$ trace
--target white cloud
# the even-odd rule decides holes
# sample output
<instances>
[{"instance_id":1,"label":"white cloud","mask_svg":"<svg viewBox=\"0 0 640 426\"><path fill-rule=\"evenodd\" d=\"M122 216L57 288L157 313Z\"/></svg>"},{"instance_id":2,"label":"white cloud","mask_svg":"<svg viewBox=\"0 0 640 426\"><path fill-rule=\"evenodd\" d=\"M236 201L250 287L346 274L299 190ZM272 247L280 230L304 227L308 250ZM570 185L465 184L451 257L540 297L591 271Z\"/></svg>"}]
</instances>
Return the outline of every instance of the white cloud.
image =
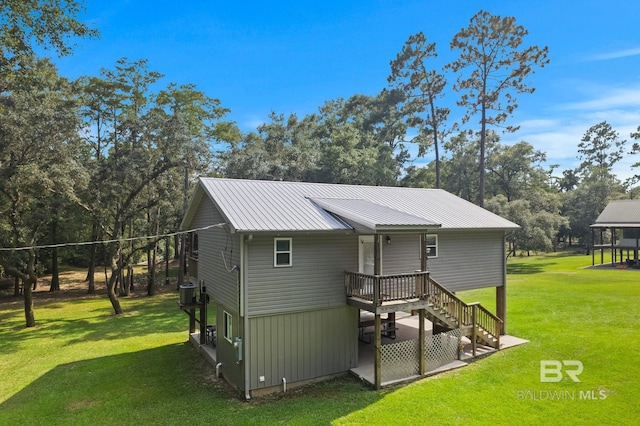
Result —
<instances>
[{"instance_id":1,"label":"white cloud","mask_svg":"<svg viewBox=\"0 0 640 426\"><path fill-rule=\"evenodd\" d=\"M600 61L621 58L640 55L640 47L634 48L605 53L594 55L589 59L595 61Z\"/></svg>"},{"instance_id":2,"label":"white cloud","mask_svg":"<svg viewBox=\"0 0 640 426\"><path fill-rule=\"evenodd\" d=\"M616 109L628 107L640 107L640 87L612 88L601 89L604 93L600 93L599 96L583 101L564 104L561 108L567 110L599 110Z\"/></svg>"}]
</instances>

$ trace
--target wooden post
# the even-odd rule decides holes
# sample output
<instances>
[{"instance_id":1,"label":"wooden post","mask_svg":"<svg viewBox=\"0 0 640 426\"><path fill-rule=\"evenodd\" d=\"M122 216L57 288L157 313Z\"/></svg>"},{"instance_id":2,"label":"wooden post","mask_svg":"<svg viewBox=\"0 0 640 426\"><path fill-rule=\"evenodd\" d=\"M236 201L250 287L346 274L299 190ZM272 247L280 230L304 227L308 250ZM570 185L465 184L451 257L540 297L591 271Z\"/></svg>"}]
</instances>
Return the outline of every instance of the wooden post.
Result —
<instances>
[{"instance_id":1,"label":"wooden post","mask_svg":"<svg viewBox=\"0 0 640 426\"><path fill-rule=\"evenodd\" d=\"M421 271L427 271L427 265L426 244L426 234L421 232L420 237L420 263Z\"/></svg>"},{"instance_id":2,"label":"wooden post","mask_svg":"<svg viewBox=\"0 0 640 426\"><path fill-rule=\"evenodd\" d=\"M379 234L375 234L374 237L374 295L374 306L382 306L382 301L380 295L381 291L380 286L381 264L380 236ZM378 331L375 332L378 333Z\"/></svg>"},{"instance_id":3,"label":"wooden post","mask_svg":"<svg viewBox=\"0 0 640 426\"><path fill-rule=\"evenodd\" d=\"M380 235L375 233L374 238L374 275L381 275L381 260L380 239Z\"/></svg>"},{"instance_id":4,"label":"wooden post","mask_svg":"<svg viewBox=\"0 0 640 426\"><path fill-rule=\"evenodd\" d=\"M502 320L502 323L500 332L502 335L506 334L506 285L496 287L496 316Z\"/></svg>"},{"instance_id":5,"label":"wooden post","mask_svg":"<svg viewBox=\"0 0 640 426\"><path fill-rule=\"evenodd\" d=\"M195 328L196 319L195 314L196 316L195 309L196 308L190 308L189 311L189 333L195 333L195 332L196 326Z\"/></svg>"},{"instance_id":6,"label":"wooden post","mask_svg":"<svg viewBox=\"0 0 640 426\"><path fill-rule=\"evenodd\" d=\"M603 236L603 232L604 232L602 228L600 228L600 245L602 248L600 249L601 255L601 265L604 264L604 257Z\"/></svg>"},{"instance_id":7,"label":"wooden post","mask_svg":"<svg viewBox=\"0 0 640 426\"><path fill-rule=\"evenodd\" d=\"M615 240L615 236L614 231L615 233L615 228L610 228L611 240L611 258L612 266L615 266L616 260Z\"/></svg>"},{"instance_id":8,"label":"wooden post","mask_svg":"<svg viewBox=\"0 0 640 426\"><path fill-rule=\"evenodd\" d=\"M200 345L206 344L207 309L206 292L201 292L200 295L200 321L199 319L200 325Z\"/></svg>"},{"instance_id":9,"label":"wooden post","mask_svg":"<svg viewBox=\"0 0 640 426\"><path fill-rule=\"evenodd\" d=\"M471 338L472 348L472 353L474 357L476 356L477 336L476 315L477 308L475 304L471 306L472 312L472 334Z\"/></svg>"},{"instance_id":10,"label":"wooden post","mask_svg":"<svg viewBox=\"0 0 640 426\"><path fill-rule=\"evenodd\" d=\"M425 339L425 329L424 325L425 319L425 311L422 307L419 311L419 374L423 376L426 372L426 365L425 360L426 356Z\"/></svg>"},{"instance_id":11,"label":"wooden post","mask_svg":"<svg viewBox=\"0 0 640 426\"><path fill-rule=\"evenodd\" d=\"M595 229L593 228L591 228L591 237L592 261L592 266L596 265L595 264L595 253L593 247L594 247L595 239Z\"/></svg>"},{"instance_id":12,"label":"wooden post","mask_svg":"<svg viewBox=\"0 0 640 426\"><path fill-rule=\"evenodd\" d=\"M375 315L374 333L375 339L374 338L375 353L375 362L374 366L375 384L375 389L379 390L381 387L381 321L380 314Z\"/></svg>"}]
</instances>

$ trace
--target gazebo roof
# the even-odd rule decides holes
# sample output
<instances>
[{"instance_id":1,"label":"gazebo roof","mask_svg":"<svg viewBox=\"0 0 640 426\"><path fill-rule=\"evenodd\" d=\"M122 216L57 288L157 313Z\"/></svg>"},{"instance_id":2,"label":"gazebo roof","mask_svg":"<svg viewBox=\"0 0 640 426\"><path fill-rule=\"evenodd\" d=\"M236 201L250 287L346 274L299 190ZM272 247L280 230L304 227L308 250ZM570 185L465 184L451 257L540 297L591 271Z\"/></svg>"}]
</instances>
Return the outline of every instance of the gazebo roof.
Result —
<instances>
[{"instance_id":1,"label":"gazebo roof","mask_svg":"<svg viewBox=\"0 0 640 426\"><path fill-rule=\"evenodd\" d=\"M593 228L640 228L640 200L614 200L609 203L591 226Z\"/></svg>"}]
</instances>

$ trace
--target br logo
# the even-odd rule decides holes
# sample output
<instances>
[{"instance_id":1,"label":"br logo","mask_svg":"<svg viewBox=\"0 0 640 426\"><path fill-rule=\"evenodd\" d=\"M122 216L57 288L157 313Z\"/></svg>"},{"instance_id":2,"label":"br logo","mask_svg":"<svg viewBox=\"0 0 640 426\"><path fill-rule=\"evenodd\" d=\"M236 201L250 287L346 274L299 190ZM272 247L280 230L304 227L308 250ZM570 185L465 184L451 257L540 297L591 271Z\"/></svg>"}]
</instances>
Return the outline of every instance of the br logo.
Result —
<instances>
[{"instance_id":1,"label":"br logo","mask_svg":"<svg viewBox=\"0 0 640 426\"><path fill-rule=\"evenodd\" d=\"M540 382L546 383L553 382L560 382L565 375L575 382L580 382L579 376L584 370L582 362L575 360L565 360L561 361L557 360L540 360Z\"/></svg>"}]
</instances>

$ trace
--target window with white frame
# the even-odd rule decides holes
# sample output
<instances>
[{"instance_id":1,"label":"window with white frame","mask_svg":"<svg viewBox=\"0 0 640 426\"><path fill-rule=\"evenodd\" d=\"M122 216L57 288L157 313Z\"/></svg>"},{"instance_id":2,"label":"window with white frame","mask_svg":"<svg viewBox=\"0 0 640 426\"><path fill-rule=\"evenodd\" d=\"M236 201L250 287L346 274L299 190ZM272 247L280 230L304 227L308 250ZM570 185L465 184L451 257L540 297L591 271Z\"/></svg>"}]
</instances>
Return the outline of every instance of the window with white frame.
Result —
<instances>
[{"instance_id":1,"label":"window with white frame","mask_svg":"<svg viewBox=\"0 0 640 426\"><path fill-rule=\"evenodd\" d=\"M438 236L436 235L426 235L425 244L426 242L426 254L428 258L437 258L438 256Z\"/></svg>"},{"instance_id":2,"label":"window with white frame","mask_svg":"<svg viewBox=\"0 0 640 426\"><path fill-rule=\"evenodd\" d=\"M232 324L232 315L225 311L223 311L223 336L227 341L232 342L233 335Z\"/></svg>"},{"instance_id":3,"label":"window with white frame","mask_svg":"<svg viewBox=\"0 0 640 426\"><path fill-rule=\"evenodd\" d=\"M292 266L292 238L274 238L274 267L287 267Z\"/></svg>"}]
</instances>

